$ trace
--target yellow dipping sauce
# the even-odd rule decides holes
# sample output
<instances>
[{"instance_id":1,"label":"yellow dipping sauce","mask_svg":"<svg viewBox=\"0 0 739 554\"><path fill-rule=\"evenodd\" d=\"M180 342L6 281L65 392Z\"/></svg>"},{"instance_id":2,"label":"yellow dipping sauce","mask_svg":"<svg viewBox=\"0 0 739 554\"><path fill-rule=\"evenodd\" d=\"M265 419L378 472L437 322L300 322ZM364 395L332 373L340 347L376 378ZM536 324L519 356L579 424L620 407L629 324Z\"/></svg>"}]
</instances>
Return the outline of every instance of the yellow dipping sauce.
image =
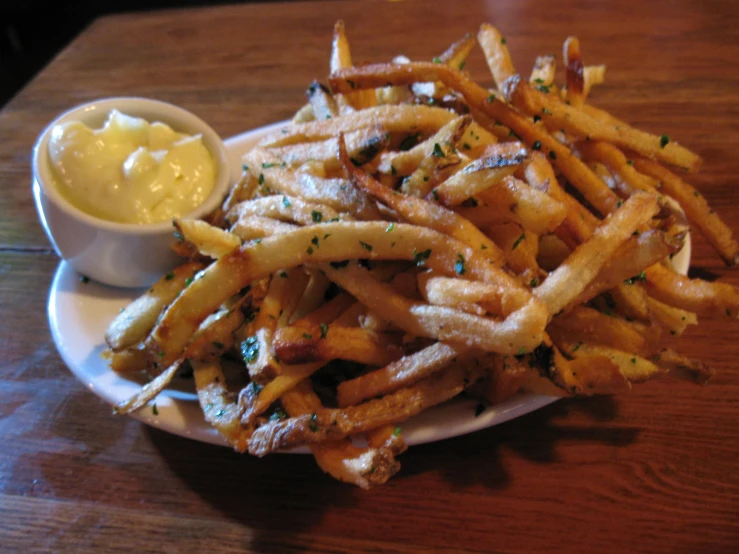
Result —
<instances>
[{"instance_id":1,"label":"yellow dipping sauce","mask_svg":"<svg viewBox=\"0 0 739 554\"><path fill-rule=\"evenodd\" d=\"M201 135L190 136L176 132L161 122L150 123L143 119L128 116L114 109L101 129L92 129L78 121L62 123L52 129L48 151L60 192L76 207L96 217L117 222L142 224L160 222L187 214L205 201L214 187L216 170L212 156L202 142Z\"/></svg>"}]
</instances>

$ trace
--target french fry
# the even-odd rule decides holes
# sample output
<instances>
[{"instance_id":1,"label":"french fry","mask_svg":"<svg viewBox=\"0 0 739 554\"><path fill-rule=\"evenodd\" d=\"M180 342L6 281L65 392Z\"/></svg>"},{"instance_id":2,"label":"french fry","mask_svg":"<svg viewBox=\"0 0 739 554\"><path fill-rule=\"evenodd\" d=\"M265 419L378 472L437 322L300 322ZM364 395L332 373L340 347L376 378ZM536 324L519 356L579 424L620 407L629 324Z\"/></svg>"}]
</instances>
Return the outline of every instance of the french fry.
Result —
<instances>
[{"instance_id":1,"label":"french fry","mask_svg":"<svg viewBox=\"0 0 739 554\"><path fill-rule=\"evenodd\" d=\"M481 376L481 371L472 364L472 368L461 363L436 374L418 383L377 400L371 400L363 404L342 409L324 409L312 414L269 423L256 430L249 442L249 453L260 457L272 452L293 448L297 446L315 444L327 440L335 440L369 431L384 425L399 423L431 406L438 404L458 394Z\"/></svg>"},{"instance_id":2,"label":"french fry","mask_svg":"<svg viewBox=\"0 0 739 554\"><path fill-rule=\"evenodd\" d=\"M719 315L734 318L739 317L739 291L734 287L726 283L716 282L709 282L699 279L690 279L660 265L656 264L645 270L646 280L645 285L650 296L666 304L695 313L699 316Z\"/></svg>"},{"instance_id":3,"label":"french fry","mask_svg":"<svg viewBox=\"0 0 739 554\"><path fill-rule=\"evenodd\" d=\"M302 364L339 359L375 366L383 366L402 356L403 352L396 340L391 337L382 335L365 329L343 327L336 325L321 324L313 328L299 327L286 327L277 331L274 341L275 352L280 360L288 364Z\"/></svg>"},{"instance_id":4,"label":"french fry","mask_svg":"<svg viewBox=\"0 0 739 554\"><path fill-rule=\"evenodd\" d=\"M322 85L317 81L313 81L306 91L315 119L319 120L330 119L338 116L338 108L335 100L326 87Z\"/></svg>"},{"instance_id":5,"label":"french fry","mask_svg":"<svg viewBox=\"0 0 739 554\"><path fill-rule=\"evenodd\" d=\"M529 80L529 82L534 86L541 85L539 86L550 87L553 85L556 71L556 59L553 55L537 56Z\"/></svg>"},{"instance_id":6,"label":"french fry","mask_svg":"<svg viewBox=\"0 0 739 554\"><path fill-rule=\"evenodd\" d=\"M154 326L162 310L177 297L177 296L205 265L195 262L190 262L179 266L161 278L144 294L123 309L110 324L105 336L107 344L114 350L118 350L129 347L144 339L149 332Z\"/></svg>"},{"instance_id":7,"label":"french fry","mask_svg":"<svg viewBox=\"0 0 739 554\"><path fill-rule=\"evenodd\" d=\"M727 265L731 266L736 264L739 260L739 246L727 225L717 216L700 193L672 172L649 160L641 158L635 158L633 162L637 170L648 175L661 183L661 190L667 195L675 199L681 206L689 220L717 251Z\"/></svg>"},{"instance_id":8,"label":"french fry","mask_svg":"<svg viewBox=\"0 0 739 554\"><path fill-rule=\"evenodd\" d=\"M536 234L544 234L554 232L562 223L568 214L566 206L549 195L539 191L514 177L510 176L504 178L499 184L477 195L478 207L458 208L457 212L467 218L478 227L486 227L497 223L501 223L500 218L519 224L526 230Z\"/></svg>"},{"instance_id":9,"label":"french fry","mask_svg":"<svg viewBox=\"0 0 739 554\"><path fill-rule=\"evenodd\" d=\"M515 70L505 40L497 29L491 25L487 24L482 24L478 32L478 41L485 55L486 61L491 72L498 89L501 89L503 84L511 75L515 74Z\"/></svg>"},{"instance_id":10,"label":"french fry","mask_svg":"<svg viewBox=\"0 0 739 554\"><path fill-rule=\"evenodd\" d=\"M462 94L467 102L477 111L511 129L522 141L535 150L541 150L547 153L564 175L583 195L590 204L603 214L609 213L617 208L619 198L604 185L568 148L557 141L547 133L517 113L509 106L459 72L440 64L414 62L401 65L380 64L342 70L333 74L330 78L331 89L339 92L352 89L350 82L354 84L353 88L362 87L370 87L389 82L396 85L405 84L422 81L438 80Z\"/></svg>"},{"instance_id":11,"label":"french fry","mask_svg":"<svg viewBox=\"0 0 739 554\"><path fill-rule=\"evenodd\" d=\"M319 467L339 481L352 483L364 489L384 483L397 472L400 466L393 456L393 452L387 448L381 447L360 448L353 445L349 439L344 439L337 441L330 441L319 444L311 445L311 451L314 456ZM289 415L293 417L310 415L322 409L321 401L306 382L302 382L282 396L282 403Z\"/></svg>"},{"instance_id":12,"label":"french fry","mask_svg":"<svg viewBox=\"0 0 739 554\"><path fill-rule=\"evenodd\" d=\"M579 40L575 36L570 36L565 41L563 47L563 57L565 61L566 73L566 86L565 99L566 103L576 107L580 107L584 104L585 96L584 72Z\"/></svg>"},{"instance_id":13,"label":"french fry","mask_svg":"<svg viewBox=\"0 0 739 554\"><path fill-rule=\"evenodd\" d=\"M573 106L561 102L554 96L534 89L518 76L506 80L505 93L509 102L530 114L542 114L542 121L555 128L561 128L569 133L594 140L603 140L640 153L647 157L659 160L692 172L696 171L701 163L700 157L669 139L666 135L658 136L641 131L627 125L618 125L608 122L600 121Z\"/></svg>"},{"instance_id":14,"label":"french fry","mask_svg":"<svg viewBox=\"0 0 739 554\"><path fill-rule=\"evenodd\" d=\"M386 105L363 110L342 116L338 118L293 125L285 132L277 131L261 140L259 146L271 148L308 141L325 140L336 136L340 133L348 133L382 125L389 133L402 133L414 128L419 133L430 135L436 132L456 116L445 109L419 105ZM352 69L342 71L354 71Z\"/></svg>"},{"instance_id":15,"label":"french fry","mask_svg":"<svg viewBox=\"0 0 739 554\"><path fill-rule=\"evenodd\" d=\"M585 288L597 275L608 259L628 238L638 227L650 219L657 211L657 197L641 193L633 196L616 212L606 219L602 225L596 229L590 239L581 245L553 272L545 280L533 293L545 302L551 314L557 313L582 292Z\"/></svg>"}]
</instances>

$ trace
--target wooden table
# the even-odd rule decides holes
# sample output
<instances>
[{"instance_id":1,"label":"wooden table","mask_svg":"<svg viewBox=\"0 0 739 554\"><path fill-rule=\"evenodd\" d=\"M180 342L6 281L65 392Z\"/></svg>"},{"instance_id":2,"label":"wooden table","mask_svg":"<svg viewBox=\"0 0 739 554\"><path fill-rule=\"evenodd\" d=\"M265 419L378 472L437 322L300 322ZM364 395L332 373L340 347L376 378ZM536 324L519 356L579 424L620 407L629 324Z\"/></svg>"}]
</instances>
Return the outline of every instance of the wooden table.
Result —
<instances>
[{"instance_id":1,"label":"wooden table","mask_svg":"<svg viewBox=\"0 0 739 554\"><path fill-rule=\"evenodd\" d=\"M536 54L560 52L562 40L570 33L580 37L586 62L608 65L607 84L594 92L592 101L645 129L675 137L704 157L704 168L692 181L739 233L739 80L739 5L731 1L706 3L683 0L661 3L626 0L538 2L505 0L492 2L409 2L299 3L240 6L115 16L96 21L0 112L0 497L0 550L104 551L108 550L169 551L359 552L396 551L730 552L739 550L739 370L739 324L708 318L687 334L681 350L716 367L716 378L705 388L668 380L646 384L621 397L562 401L506 424L462 437L411 449L401 457L402 471L384 487L367 492L330 480L305 456L277 455L260 460L166 434L127 418L111 416L111 409L73 378L57 354L47 328L46 297L58 260L37 221L30 191L30 152L36 136L56 114L78 103L110 95L142 95L176 103L201 115L224 137L289 117L304 100L304 90L314 76L326 80L332 22L345 18L356 61L382 61L400 53L427 59L486 20L503 30L520 71L527 73ZM739 272L725 268L700 237L693 236L695 273L718 277L739 286ZM479 52L468 65L474 77L490 82Z\"/></svg>"}]
</instances>

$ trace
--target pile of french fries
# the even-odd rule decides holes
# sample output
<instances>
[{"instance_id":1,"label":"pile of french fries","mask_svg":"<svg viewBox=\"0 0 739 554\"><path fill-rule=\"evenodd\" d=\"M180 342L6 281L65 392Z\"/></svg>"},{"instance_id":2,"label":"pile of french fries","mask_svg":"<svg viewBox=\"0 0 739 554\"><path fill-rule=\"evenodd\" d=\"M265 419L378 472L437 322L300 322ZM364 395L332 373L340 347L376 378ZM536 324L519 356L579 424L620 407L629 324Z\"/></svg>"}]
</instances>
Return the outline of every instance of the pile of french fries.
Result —
<instances>
[{"instance_id":1,"label":"pile of french fries","mask_svg":"<svg viewBox=\"0 0 739 554\"><path fill-rule=\"evenodd\" d=\"M336 478L364 488L383 483L400 468L396 458L405 448L401 422L464 392L496 404L521 391L560 396L616 393L651 378L667 375L703 384L713 369L674 350L667 344L701 316L738 317L739 291L727 284L686 278L671 267L670 260L681 249L692 224L730 265L737 261L738 247L728 228L683 177L699 168L700 158L670 138L643 132L586 102L590 90L604 81L604 66L583 66L577 38L564 42L565 86L555 84L556 58L539 56L529 79L516 73L502 35L487 23L428 62L412 62L402 56L386 64L353 66L343 22L334 31L328 87L314 81L307 90L308 101L289 126L268 136L243 157L243 177L208 221L176 219L179 252L188 260L127 307L112 323L106 335L111 367L126 377L145 371L152 379L132 398L116 407L120 414L140 409L162 391L183 367L192 369L203 416L239 451L258 455L307 446L321 468ZM492 73L495 89L483 88L464 72L465 59L479 43Z\"/></svg>"}]
</instances>

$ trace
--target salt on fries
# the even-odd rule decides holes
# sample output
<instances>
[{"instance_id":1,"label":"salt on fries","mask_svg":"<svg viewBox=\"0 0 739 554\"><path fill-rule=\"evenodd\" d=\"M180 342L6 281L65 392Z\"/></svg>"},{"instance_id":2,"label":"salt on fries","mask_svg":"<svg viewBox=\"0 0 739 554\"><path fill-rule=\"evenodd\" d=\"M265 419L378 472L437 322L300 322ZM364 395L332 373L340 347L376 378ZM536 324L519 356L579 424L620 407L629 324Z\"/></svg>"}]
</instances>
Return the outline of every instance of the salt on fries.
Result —
<instances>
[{"instance_id":1,"label":"salt on fries","mask_svg":"<svg viewBox=\"0 0 739 554\"><path fill-rule=\"evenodd\" d=\"M663 336L682 333L703 315L738 317L739 292L732 286L679 276L666 260L681 249L691 222L729 265L736 263L739 247L727 227L679 173L698 169L701 158L669 138L640 131L586 102L594 86L604 82L604 66L584 66L577 37L568 37L564 45L566 86L555 84L556 59L540 56L528 80L517 73L501 34L487 23L429 62L397 58L394 63L354 66L343 22L335 27L328 82L309 85L308 101L288 127L272 134L244 156L244 174L217 212L206 221L175 220L180 250L190 258L117 316L106 333L111 367L125 376L146 371L152 380L134 397L116 407L119 414L139 409L165 388L183 365L191 367L204 416L237 451L262 455L301 446L308 447L321 468L336 478L365 488L385 482L400 468L396 458L405 448L401 422L463 392L497 403L522 390L562 396L616 393L664 373L702 384L712 375L712 369L667 347ZM475 83L463 70L465 60L478 41L496 83L492 90Z\"/></svg>"}]
</instances>

